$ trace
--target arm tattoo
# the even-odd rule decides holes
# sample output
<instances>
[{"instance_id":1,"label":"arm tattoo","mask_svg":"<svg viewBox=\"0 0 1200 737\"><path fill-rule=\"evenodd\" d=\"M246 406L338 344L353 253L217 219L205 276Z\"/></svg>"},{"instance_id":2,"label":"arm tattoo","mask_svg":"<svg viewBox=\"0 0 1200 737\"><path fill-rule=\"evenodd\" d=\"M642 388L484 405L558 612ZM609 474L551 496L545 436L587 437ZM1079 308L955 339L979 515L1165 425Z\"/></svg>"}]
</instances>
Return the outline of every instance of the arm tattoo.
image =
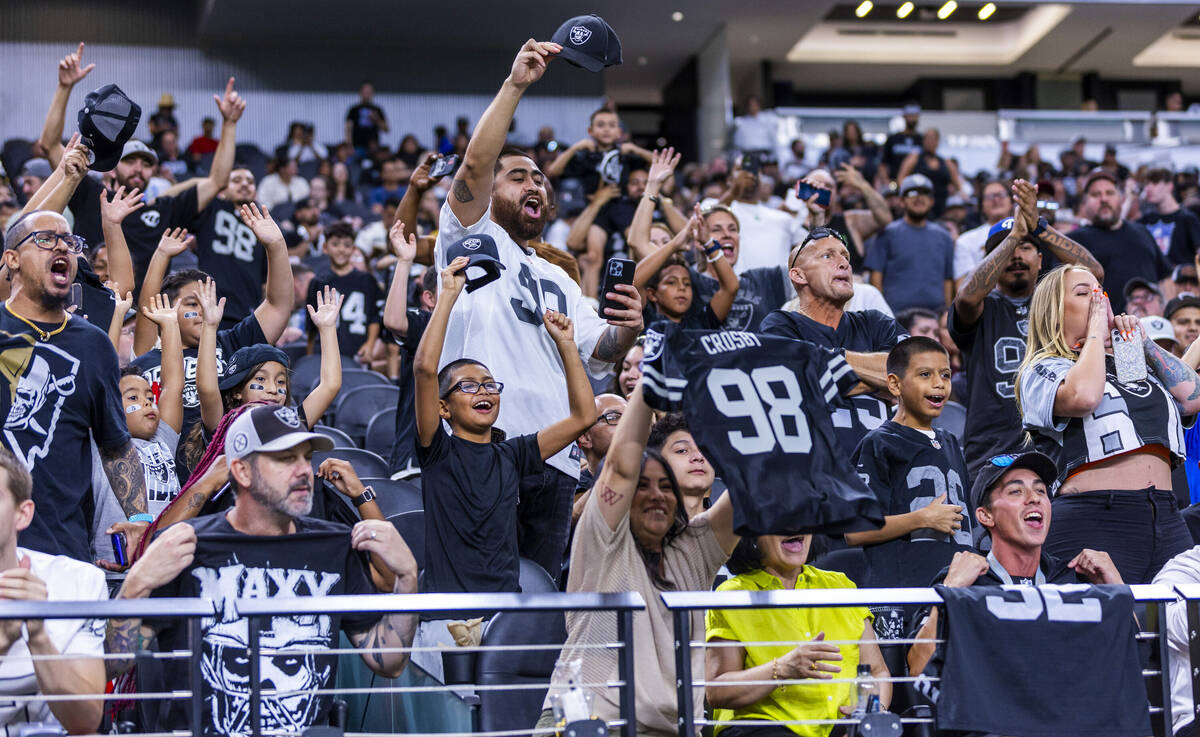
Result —
<instances>
[{"instance_id":1,"label":"arm tattoo","mask_svg":"<svg viewBox=\"0 0 1200 737\"><path fill-rule=\"evenodd\" d=\"M1200 378L1195 371L1151 341L1146 341L1150 348L1147 352L1147 361L1150 367L1172 394L1181 401L1193 401L1200 398ZM1182 391L1176 392L1178 386Z\"/></svg>"},{"instance_id":2,"label":"arm tattoo","mask_svg":"<svg viewBox=\"0 0 1200 737\"><path fill-rule=\"evenodd\" d=\"M625 328L610 325L597 341L592 354L595 359L607 363L612 363L622 356L636 338L636 333Z\"/></svg>"},{"instance_id":3,"label":"arm tattoo","mask_svg":"<svg viewBox=\"0 0 1200 737\"><path fill-rule=\"evenodd\" d=\"M127 654L131 656L140 651L146 649L147 644L155 635L151 628L142 626L140 619L114 619L109 621L106 631L105 648L109 654ZM106 675L110 678L116 675L127 671L134 665L132 657L128 659L112 659L106 660Z\"/></svg>"},{"instance_id":4,"label":"arm tattoo","mask_svg":"<svg viewBox=\"0 0 1200 737\"><path fill-rule=\"evenodd\" d=\"M1086 248L1072 239L1058 232L1052 228L1049 228L1039 236L1040 241L1054 252L1055 256L1064 261L1078 264L1092 271L1097 273L1100 265Z\"/></svg>"},{"instance_id":5,"label":"arm tattoo","mask_svg":"<svg viewBox=\"0 0 1200 737\"><path fill-rule=\"evenodd\" d=\"M109 480L115 495L122 508L128 516L147 512L146 491L144 471L139 454L130 440L123 445L112 448L101 448L99 452L105 473Z\"/></svg>"},{"instance_id":6,"label":"arm tattoo","mask_svg":"<svg viewBox=\"0 0 1200 737\"><path fill-rule=\"evenodd\" d=\"M474 197L469 187L464 180L455 179L453 184L452 191L457 202L466 203L473 201Z\"/></svg>"},{"instance_id":7,"label":"arm tattoo","mask_svg":"<svg viewBox=\"0 0 1200 737\"><path fill-rule=\"evenodd\" d=\"M1009 259L1017 244L1007 239L975 269L959 294L964 299L972 302L982 299L995 287L999 275L1003 267L1007 265Z\"/></svg>"}]
</instances>

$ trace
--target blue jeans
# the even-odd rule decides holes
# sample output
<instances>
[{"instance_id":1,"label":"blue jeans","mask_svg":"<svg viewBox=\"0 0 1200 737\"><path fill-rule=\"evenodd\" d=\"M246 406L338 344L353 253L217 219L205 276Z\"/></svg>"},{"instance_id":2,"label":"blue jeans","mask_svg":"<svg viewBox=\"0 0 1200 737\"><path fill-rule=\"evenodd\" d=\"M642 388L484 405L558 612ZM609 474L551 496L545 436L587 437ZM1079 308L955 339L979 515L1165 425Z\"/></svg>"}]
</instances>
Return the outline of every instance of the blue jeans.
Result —
<instances>
[{"instance_id":1,"label":"blue jeans","mask_svg":"<svg viewBox=\"0 0 1200 737\"><path fill-rule=\"evenodd\" d=\"M1108 552L1126 584L1149 583L1168 560L1193 546L1192 538L1179 512L1173 492L1150 487L1138 490L1101 490L1058 496L1053 501L1049 533L1044 548L1045 553L1067 562L1085 548Z\"/></svg>"},{"instance_id":2,"label":"blue jeans","mask_svg":"<svg viewBox=\"0 0 1200 737\"><path fill-rule=\"evenodd\" d=\"M572 509L577 480L547 464L542 472L524 477L520 482L518 509L518 543L520 556L538 563L557 583L561 577L570 529Z\"/></svg>"}]
</instances>

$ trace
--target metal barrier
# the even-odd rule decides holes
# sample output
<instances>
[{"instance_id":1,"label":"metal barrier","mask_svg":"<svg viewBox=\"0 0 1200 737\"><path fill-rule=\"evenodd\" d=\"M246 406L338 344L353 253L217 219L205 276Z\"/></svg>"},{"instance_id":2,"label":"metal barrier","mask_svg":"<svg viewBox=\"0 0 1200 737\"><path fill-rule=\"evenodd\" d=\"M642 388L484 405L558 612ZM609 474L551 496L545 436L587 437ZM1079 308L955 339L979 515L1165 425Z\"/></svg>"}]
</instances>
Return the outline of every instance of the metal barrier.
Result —
<instances>
[{"instance_id":1,"label":"metal barrier","mask_svg":"<svg viewBox=\"0 0 1200 737\"><path fill-rule=\"evenodd\" d=\"M859 589L857 588L755 591L697 592L664 592L660 596L673 617L678 711L678 732L681 737L695 737L697 726L705 727L729 723L700 718L694 714L693 689L714 685L705 680L696 680L692 671L691 652L694 647L706 648L705 641L692 641L691 613L696 610L834 607L865 607L875 605L908 606L928 606L940 604L942 599L933 588ZM1161 722L1154 727L1156 735L1170 735L1172 720L1168 637L1166 623L1166 605L1177 600L1176 590L1164 585L1135 585L1130 587L1136 602L1148 604L1151 614L1137 639L1155 642L1161 668L1142 670L1144 678L1161 678L1161 688L1157 694L1163 705L1150 707L1151 716ZM1180 587L1179 595L1186 596L1184 588L1197 599L1188 601L1194 664L1200 664L1200 600L1200 584L1192 587ZM781 723L786 724L857 724L853 719L816 719ZM901 718L902 724L930 724L932 718ZM917 681L914 676L893 676L885 680L896 683ZM875 640L878 645L909 644L911 640ZM1192 688L1200 694L1200 677L1194 677ZM780 685L795 685L806 681L771 681ZM830 644L863 644L861 639ZM790 640L763 644L800 644ZM1193 665L1193 676L1200 675ZM756 682L740 682L745 686Z\"/></svg>"}]
</instances>

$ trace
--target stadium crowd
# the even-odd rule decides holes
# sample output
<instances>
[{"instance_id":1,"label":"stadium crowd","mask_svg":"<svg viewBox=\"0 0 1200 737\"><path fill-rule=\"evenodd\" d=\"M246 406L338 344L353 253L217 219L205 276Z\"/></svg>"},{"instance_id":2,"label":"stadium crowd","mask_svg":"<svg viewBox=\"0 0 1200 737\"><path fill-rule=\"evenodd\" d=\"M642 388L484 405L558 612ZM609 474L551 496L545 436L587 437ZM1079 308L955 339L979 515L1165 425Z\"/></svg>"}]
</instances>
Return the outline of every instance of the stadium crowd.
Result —
<instances>
[{"instance_id":1,"label":"stadium crowd","mask_svg":"<svg viewBox=\"0 0 1200 737\"><path fill-rule=\"evenodd\" d=\"M823 152L776 158L777 120L750 97L724 156L690 162L668 145L651 151L632 142L615 105L595 110L585 131L542 130L532 147L506 140L515 111L557 56L587 62L559 40L525 43L486 112L428 136L392 130L369 82L347 113L343 141L320 144L311 125L294 123L273 155L239 160L238 121L255 110L231 79L200 126L176 119L170 94L148 118L150 140L125 140L107 172L79 135L64 136L69 94L93 72L83 44L60 60L44 128L29 157L1 181L0 363L6 378L0 505L0 599L231 598L371 593L521 591L528 560L565 591L638 591L649 606L635 615L638 733L677 734L673 628L659 591L1028 584L1200 582L1200 429L1200 185L1194 172L1123 166L1113 151L1091 162L1081 138L1051 159L1003 149L993 170L964 173L909 104L902 129L877 146L849 119ZM863 663L876 678L921 674L933 656L939 611L880 608L697 612L693 628L715 646L694 651L697 711L763 725L724 727L728 737L830 734L832 725L775 725L779 720L838 720L854 707L847 676ZM89 694L142 688L132 653L188 647L184 623L145 618L109 622L12 620L0 626L0 652L77 657L0 665L4 694ZM264 647L309 646L278 688L330 688L336 677L337 632L344 631L371 671L392 678L411 664L393 648L455 646L454 622L391 614L292 619L263 635ZM209 623L205 636L206 733L247 734L246 621L233 618ZM578 660L582 682L614 681L618 668L611 614L570 613L562 660ZM4 725L46 720L83 733L121 716L85 699L0 705ZM329 698L263 697L263 728L294 730L328 719ZM856 505L838 524L798 523L779 510L803 508L805 491ZM1176 734L1193 730L1189 677L1177 681ZM614 693L594 689L592 711L607 721L621 717ZM187 710L176 704L143 728L186 729ZM393 514L421 510L420 535L405 537ZM877 639L915 638L900 658L886 659ZM415 653L412 664L441 679L442 659ZM1146 375L1127 379L1124 361L1145 362ZM188 678L179 662L162 676L166 684ZM808 638L795 648L763 644L786 636ZM403 489L419 489L417 504L400 509ZM550 695L538 727L556 726ZM884 681L883 706L902 697Z\"/></svg>"}]
</instances>

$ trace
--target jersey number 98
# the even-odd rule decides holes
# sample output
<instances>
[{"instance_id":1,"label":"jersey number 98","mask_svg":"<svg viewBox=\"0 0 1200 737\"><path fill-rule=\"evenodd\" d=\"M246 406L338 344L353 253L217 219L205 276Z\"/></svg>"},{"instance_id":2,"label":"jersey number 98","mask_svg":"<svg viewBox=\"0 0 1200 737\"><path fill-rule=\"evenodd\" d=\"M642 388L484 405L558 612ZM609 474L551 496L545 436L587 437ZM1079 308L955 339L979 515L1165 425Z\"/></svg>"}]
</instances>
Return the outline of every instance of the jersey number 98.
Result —
<instances>
[{"instance_id":1,"label":"jersey number 98","mask_svg":"<svg viewBox=\"0 0 1200 737\"><path fill-rule=\"evenodd\" d=\"M808 454L812 447L812 440L806 417L802 408L803 397L795 374L782 365L757 367L748 373L740 369L717 368L710 371L707 380L707 387L717 410L729 418L747 418L753 426L753 433L747 433L740 430L731 430L728 435L731 446L739 452L747 455L772 452L777 446L785 453Z\"/></svg>"}]
</instances>

